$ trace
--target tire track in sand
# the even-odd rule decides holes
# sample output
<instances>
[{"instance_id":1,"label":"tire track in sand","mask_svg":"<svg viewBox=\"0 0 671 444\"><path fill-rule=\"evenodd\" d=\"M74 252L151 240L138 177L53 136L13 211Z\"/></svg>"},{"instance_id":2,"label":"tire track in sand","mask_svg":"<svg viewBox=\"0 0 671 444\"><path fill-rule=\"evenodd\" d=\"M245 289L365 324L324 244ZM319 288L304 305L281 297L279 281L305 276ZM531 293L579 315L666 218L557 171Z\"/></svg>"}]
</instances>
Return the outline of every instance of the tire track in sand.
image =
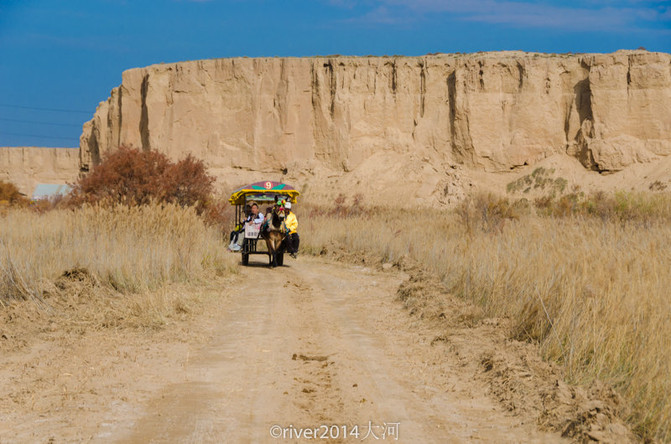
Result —
<instances>
[{"instance_id":1,"label":"tire track in sand","mask_svg":"<svg viewBox=\"0 0 671 444\"><path fill-rule=\"evenodd\" d=\"M272 271L264 266L250 266L242 270L242 282L237 288L226 290L231 293L212 342L192 354L184 382L167 386L149 402L142 417L128 419L134 423L129 434L120 438L120 442L226 442L239 443L304 442L300 440L273 439L269 432L271 425L296 428L335 425L359 425L360 438L334 439L326 442L360 442L369 427L380 437L384 423L399 423L400 443L496 442L562 442L556 435L538 432L534 426L506 414L486 394L486 388L467 373L444 345L431 345L432 332L406 313L395 299L396 290L404 276L388 272L382 273L359 267L321 262L315 259L302 258Z\"/></svg>"}]
</instances>

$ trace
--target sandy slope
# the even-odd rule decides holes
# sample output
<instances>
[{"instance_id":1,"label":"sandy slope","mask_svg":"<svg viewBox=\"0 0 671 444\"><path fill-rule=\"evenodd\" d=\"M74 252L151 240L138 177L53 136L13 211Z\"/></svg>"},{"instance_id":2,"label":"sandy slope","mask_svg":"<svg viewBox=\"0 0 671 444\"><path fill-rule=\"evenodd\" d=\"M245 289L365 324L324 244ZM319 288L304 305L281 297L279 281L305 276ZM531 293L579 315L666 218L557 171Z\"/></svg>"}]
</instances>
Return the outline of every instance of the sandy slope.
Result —
<instances>
[{"instance_id":1,"label":"sandy slope","mask_svg":"<svg viewBox=\"0 0 671 444\"><path fill-rule=\"evenodd\" d=\"M187 342L179 342L168 332L147 339L147 333L131 332L84 337L34 346L31 352L15 352L3 357L0 367L0 442L54 441L131 442L302 442L271 438L270 427L276 424L284 428L317 427L321 425L359 426L360 439L332 440L328 442L360 442L370 427L381 438L384 423L399 423L400 442L556 442L561 438L540 432L521 418L508 416L486 393L487 389L442 342L433 343L437 333L420 320L409 316L395 298L403 275L303 258L275 271L260 265L245 268L236 288L219 290L208 311L178 329ZM19 395L38 387L37 396ZM376 440L371 436L362 442Z\"/></svg>"}]
</instances>

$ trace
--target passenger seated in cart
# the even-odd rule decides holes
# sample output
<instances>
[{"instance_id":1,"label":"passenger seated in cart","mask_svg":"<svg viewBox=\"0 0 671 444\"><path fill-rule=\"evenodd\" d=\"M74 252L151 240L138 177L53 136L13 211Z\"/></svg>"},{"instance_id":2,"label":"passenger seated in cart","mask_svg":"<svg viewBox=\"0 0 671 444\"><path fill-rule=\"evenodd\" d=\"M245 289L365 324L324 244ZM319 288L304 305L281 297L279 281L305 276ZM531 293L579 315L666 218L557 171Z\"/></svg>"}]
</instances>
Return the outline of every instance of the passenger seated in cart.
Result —
<instances>
[{"instance_id":1,"label":"passenger seated in cart","mask_svg":"<svg viewBox=\"0 0 671 444\"><path fill-rule=\"evenodd\" d=\"M229 249L233 251L239 251L241 248L239 244L238 245L239 234L244 232L244 225L246 221L251 213L251 208L250 204L245 206L244 215L245 219L238 221L236 225L234 230L230 234L230 242Z\"/></svg>"},{"instance_id":2,"label":"passenger seated in cart","mask_svg":"<svg viewBox=\"0 0 671 444\"><path fill-rule=\"evenodd\" d=\"M259 208L257 203L253 202L251 204L251 212L247 217L245 221L245 227L249 224L253 224L258 225L262 224L264 221L264 217L263 213L259 212ZM245 236L242 242L242 247L233 251L239 251L244 248L248 240ZM243 227L243 232L245 231Z\"/></svg>"},{"instance_id":3,"label":"passenger seated in cart","mask_svg":"<svg viewBox=\"0 0 671 444\"><path fill-rule=\"evenodd\" d=\"M264 221L264 217L263 213L260 213L259 210L258 206L255 202L251 204L251 213L248 217L246 221L248 223L260 224Z\"/></svg>"}]
</instances>

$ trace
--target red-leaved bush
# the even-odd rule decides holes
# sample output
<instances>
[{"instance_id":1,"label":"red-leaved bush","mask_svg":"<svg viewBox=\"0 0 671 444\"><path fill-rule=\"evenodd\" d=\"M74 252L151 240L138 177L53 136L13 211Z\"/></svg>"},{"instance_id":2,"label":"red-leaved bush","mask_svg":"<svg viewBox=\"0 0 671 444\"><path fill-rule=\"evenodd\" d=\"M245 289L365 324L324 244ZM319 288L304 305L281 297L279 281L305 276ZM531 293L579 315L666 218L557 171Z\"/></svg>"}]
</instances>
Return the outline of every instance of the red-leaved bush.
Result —
<instances>
[{"instance_id":1,"label":"red-leaved bush","mask_svg":"<svg viewBox=\"0 0 671 444\"><path fill-rule=\"evenodd\" d=\"M204 163L190 155L174 164L166 155L156 151L144 151L122 146L118 150L104 156L103 161L89 174L79 179L74 188L71 203L78 205L103 201L131 205L143 205L152 202L165 202L174 203L184 206L195 206L199 214L207 207L211 197L215 178L207 174Z\"/></svg>"}]
</instances>

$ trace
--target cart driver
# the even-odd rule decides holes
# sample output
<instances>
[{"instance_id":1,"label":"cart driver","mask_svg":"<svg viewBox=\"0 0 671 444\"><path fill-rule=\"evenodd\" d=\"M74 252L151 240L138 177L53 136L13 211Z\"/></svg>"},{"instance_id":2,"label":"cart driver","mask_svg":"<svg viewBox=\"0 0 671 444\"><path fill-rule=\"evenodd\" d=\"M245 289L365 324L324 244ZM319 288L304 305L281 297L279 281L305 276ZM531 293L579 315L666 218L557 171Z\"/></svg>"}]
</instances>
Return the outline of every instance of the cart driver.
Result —
<instances>
[{"instance_id":1,"label":"cart driver","mask_svg":"<svg viewBox=\"0 0 671 444\"><path fill-rule=\"evenodd\" d=\"M288 233L285 239L287 250L290 254L291 257L295 259L297 256L300 240L298 233L297 234L298 222L296 216L291 210L291 202L287 200L285 204L285 212L286 216L285 221L285 225Z\"/></svg>"}]
</instances>

